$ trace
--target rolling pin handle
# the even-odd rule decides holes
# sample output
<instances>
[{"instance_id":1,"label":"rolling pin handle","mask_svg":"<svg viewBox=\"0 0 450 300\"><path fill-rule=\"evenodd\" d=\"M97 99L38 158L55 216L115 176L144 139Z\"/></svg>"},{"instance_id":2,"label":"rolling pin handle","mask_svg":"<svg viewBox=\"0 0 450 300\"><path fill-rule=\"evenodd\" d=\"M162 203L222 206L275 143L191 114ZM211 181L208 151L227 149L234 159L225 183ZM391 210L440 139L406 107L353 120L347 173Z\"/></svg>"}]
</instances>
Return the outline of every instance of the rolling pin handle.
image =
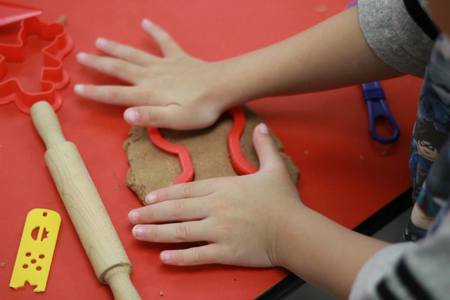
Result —
<instances>
[{"instance_id":1,"label":"rolling pin handle","mask_svg":"<svg viewBox=\"0 0 450 300\"><path fill-rule=\"evenodd\" d=\"M118 266L111 269L106 273L104 279L111 289L115 300L142 300L130 279L130 273L131 269L129 265L121 265L123 266Z\"/></svg>"},{"instance_id":2,"label":"rolling pin handle","mask_svg":"<svg viewBox=\"0 0 450 300\"><path fill-rule=\"evenodd\" d=\"M45 144L47 149L48 149L52 146L62 143L66 141L56 115L53 109L47 101L40 101L31 106L31 114L34 125Z\"/></svg>"}]
</instances>

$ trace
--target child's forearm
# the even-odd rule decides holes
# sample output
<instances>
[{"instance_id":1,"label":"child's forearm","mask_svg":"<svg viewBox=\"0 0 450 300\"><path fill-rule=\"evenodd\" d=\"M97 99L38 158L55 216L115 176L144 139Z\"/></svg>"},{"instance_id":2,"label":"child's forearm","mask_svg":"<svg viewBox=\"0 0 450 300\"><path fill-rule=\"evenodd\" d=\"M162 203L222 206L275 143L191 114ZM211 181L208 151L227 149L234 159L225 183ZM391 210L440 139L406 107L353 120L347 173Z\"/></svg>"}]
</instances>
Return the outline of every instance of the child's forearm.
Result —
<instances>
[{"instance_id":1,"label":"child's forearm","mask_svg":"<svg viewBox=\"0 0 450 300\"><path fill-rule=\"evenodd\" d=\"M357 233L343 227L310 209L305 207L296 213L292 213L292 217L285 223L286 228L279 232L276 251L279 264L293 272L303 279L328 291L343 299L347 299L354 280L362 265L379 250L386 246L386 243Z\"/></svg>"},{"instance_id":2,"label":"child's forearm","mask_svg":"<svg viewBox=\"0 0 450 300\"><path fill-rule=\"evenodd\" d=\"M237 94L229 99L235 99L232 105L252 99L268 96L324 90L379 79L384 79L402 75L380 60L369 47L360 28L357 9L355 8L343 12L306 31L277 44L219 63L222 65L228 91L234 90ZM295 273L307 281L317 285L344 299L348 296L354 279L363 264L376 252L387 245L384 242L358 234L339 225L308 208L304 208L297 214L293 214L286 226L278 236L276 252L279 264Z\"/></svg>"},{"instance_id":3,"label":"child's forearm","mask_svg":"<svg viewBox=\"0 0 450 300\"><path fill-rule=\"evenodd\" d=\"M393 69L380 60L369 47L360 28L357 9L355 8L343 12L306 31L277 44L220 63L223 67L228 87L237 93L234 104L252 99L268 96L324 90L379 79L385 79L401 75L401 73ZM384 242L358 234L341 226L304 206L287 221L285 227L277 236L276 249L278 264L290 270L307 281L319 286L342 298L348 297L353 282L362 265L379 250L387 245Z\"/></svg>"},{"instance_id":4,"label":"child's forearm","mask_svg":"<svg viewBox=\"0 0 450 300\"><path fill-rule=\"evenodd\" d=\"M83 53L77 55L78 61L85 66L127 82L132 85L106 85L76 84L73 91L85 98L118 105L131 106L124 113L125 121L134 126L159 127L183 130L203 128L212 125L223 112L231 107L253 99L269 96L325 90L377 79L382 79L402 75L382 62L372 51L367 44L359 25L357 9L353 8L337 15L306 31L274 45L237 57L221 61L209 63L195 58L183 51L164 29L148 20L143 20L142 28L155 39L164 55L164 59L134 48L102 38L97 39L96 47L107 54L106 56Z\"/></svg>"},{"instance_id":5,"label":"child's forearm","mask_svg":"<svg viewBox=\"0 0 450 300\"><path fill-rule=\"evenodd\" d=\"M369 47L360 28L357 9L354 8L343 12L299 34L279 43L220 63L223 68L225 85L233 89L237 94L232 105L252 99L269 96L317 91L345 86L377 79L384 79L401 75L402 74L387 65L379 59Z\"/></svg>"}]
</instances>

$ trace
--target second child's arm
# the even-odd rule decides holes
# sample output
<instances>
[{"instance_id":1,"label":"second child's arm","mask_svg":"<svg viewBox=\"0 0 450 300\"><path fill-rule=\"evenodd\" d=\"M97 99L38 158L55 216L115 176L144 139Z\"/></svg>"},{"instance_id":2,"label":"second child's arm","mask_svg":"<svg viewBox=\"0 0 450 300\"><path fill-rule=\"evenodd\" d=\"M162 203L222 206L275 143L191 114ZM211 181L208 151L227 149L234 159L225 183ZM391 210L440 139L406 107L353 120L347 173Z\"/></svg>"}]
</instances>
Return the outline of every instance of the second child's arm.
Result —
<instances>
[{"instance_id":1,"label":"second child's arm","mask_svg":"<svg viewBox=\"0 0 450 300\"><path fill-rule=\"evenodd\" d=\"M380 80L403 75L380 60L369 47L360 28L357 7L343 12L303 32L274 45L228 60L224 62L230 74L225 78L237 76L239 80L235 83L244 93L237 99L253 99L267 96L311 92L341 87L376 80Z\"/></svg>"},{"instance_id":2,"label":"second child's arm","mask_svg":"<svg viewBox=\"0 0 450 300\"><path fill-rule=\"evenodd\" d=\"M206 62L193 57L182 50L166 31L146 19L142 25L144 30L152 36L160 46L164 57L159 57L128 46L104 39L97 39L96 46L109 56L79 53L77 58L80 63L88 67L123 80L131 85L100 86L85 84L77 84L74 91L80 96L98 101L131 107L124 112L125 121L133 125L163 127L177 129L190 129L206 127L214 123L223 111L232 106L260 97L325 90L376 79L384 79L401 75L400 73L383 63L372 51L367 44L359 25L357 8L354 8L343 12L299 34L271 46L233 58L216 62Z\"/></svg>"}]
</instances>

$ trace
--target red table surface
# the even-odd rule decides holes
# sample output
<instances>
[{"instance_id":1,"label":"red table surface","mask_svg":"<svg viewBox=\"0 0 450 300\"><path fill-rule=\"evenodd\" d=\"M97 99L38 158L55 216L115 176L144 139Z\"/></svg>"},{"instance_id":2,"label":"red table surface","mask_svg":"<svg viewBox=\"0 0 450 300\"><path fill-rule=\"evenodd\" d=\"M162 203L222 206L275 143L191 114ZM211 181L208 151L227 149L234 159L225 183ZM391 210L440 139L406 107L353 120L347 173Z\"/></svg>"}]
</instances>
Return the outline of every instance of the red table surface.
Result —
<instances>
[{"instance_id":1,"label":"red table surface","mask_svg":"<svg viewBox=\"0 0 450 300\"><path fill-rule=\"evenodd\" d=\"M289 154L301 171L300 189L304 203L350 228L362 222L410 186L407 163L411 133L416 110L420 80L410 77L383 82L390 107L402 130L402 134L398 142L391 147L375 143L368 134L366 109L359 86L319 93L258 100L251 104L280 138ZM44 147L33 127L30 119L12 104L0 106L0 191L2 198L0 205L0 230L1 236L0 261L5 263L0 269L0 299L31 299L35 298L62 299L108 299L112 297L108 288L99 284L85 254L44 163ZM101 35L157 53L157 45L139 28L142 17L148 17L166 28L189 53L207 60L217 60L241 54L283 39L303 30L340 11L348 1L284 0L280 1L242 0L215 1L201 0L192 1L174 0L133 1L105 0L91 1L55 0L27 1L21 0L21 4L30 4L43 9L42 20L51 21L62 15L67 17L66 27L75 42L75 51L94 51L94 40ZM63 91L64 104L58 114L67 138L76 143L94 180L133 265L132 279L144 299L164 298L171 299L247 299L256 297L285 276L286 272L279 269L253 269L222 266L178 267L164 266L159 259L159 251L170 246L141 243L132 238L127 217L128 210L139 206L138 200L126 186L125 181L128 164L122 145L129 129L122 119L123 108L88 102L73 95L73 82L113 83L117 81L83 68L77 64L73 52L63 63L71 76L72 84ZM16 291L8 287L26 214L31 208L44 207L58 211L62 217L62 223L46 293L34 295L29 287ZM12 75L22 77L30 89L35 88L39 68L35 54L26 68L10 64Z\"/></svg>"}]
</instances>

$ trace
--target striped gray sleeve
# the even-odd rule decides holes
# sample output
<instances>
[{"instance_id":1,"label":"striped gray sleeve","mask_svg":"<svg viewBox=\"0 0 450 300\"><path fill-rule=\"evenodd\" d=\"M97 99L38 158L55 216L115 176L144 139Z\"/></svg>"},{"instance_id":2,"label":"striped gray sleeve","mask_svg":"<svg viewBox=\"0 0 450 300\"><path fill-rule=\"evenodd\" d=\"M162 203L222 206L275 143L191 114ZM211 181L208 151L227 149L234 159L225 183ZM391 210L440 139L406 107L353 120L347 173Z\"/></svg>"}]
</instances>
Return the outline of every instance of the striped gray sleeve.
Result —
<instances>
[{"instance_id":1,"label":"striped gray sleeve","mask_svg":"<svg viewBox=\"0 0 450 300\"><path fill-rule=\"evenodd\" d=\"M433 44L433 40L427 36L417 24L413 20L408 13L402 0L358 0L359 19L360 25L367 42L370 47L379 58L388 65L401 72L423 77L426 66L429 60ZM423 8L427 11L425 0L420 2Z\"/></svg>"},{"instance_id":2,"label":"striped gray sleeve","mask_svg":"<svg viewBox=\"0 0 450 300\"><path fill-rule=\"evenodd\" d=\"M417 286L420 286L419 290L422 289L424 294L429 295L428 299L449 299L450 295L450 221L449 206L447 206L447 217L439 228L436 233L428 237L416 250L409 253L405 253L404 261L405 267L404 273L408 272L413 281L416 281L416 286L409 282L403 285L411 291L418 290ZM423 296L424 300L427 297Z\"/></svg>"},{"instance_id":3,"label":"striped gray sleeve","mask_svg":"<svg viewBox=\"0 0 450 300\"><path fill-rule=\"evenodd\" d=\"M431 168L426 181L432 199L446 202L429 230L426 237L415 244L411 243L405 243L389 246L381 250L366 262L355 279L350 296L350 300L379 300L383 299L398 300L413 300L450 299L450 191L448 187L450 168L450 138L448 144L442 147L439 156ZM449 50L443 40L439 39L435 47L441 52ZM446 68L445 64L439 63L439 68ZM436 63L434 54L432 60Z\"/></svg>"},{"instance_id":4,"label":"striped gray sleeve","mask_svg":"<svg viewBox=\"0 0 450 300\"><path fill-rule=\"evenodd\" d=\"M431 235L416 244L410 243L405 243L389 246L375 254L362 268L356 278L351 291L350 300L371 300L392 299L396 300L417 299L425 300L432 299L449 299L450 291L450 204L441 212L442 220L437 230Z\"/></svg>"},{"instance_id":5,"label":"striped gray sleeve","mask_svg":"<svg viewBox=\"0 0 450 300\"><path fill-rule=\"evenodd\" d=\"M353 284L349 300L371 300L376 299L376 290L375 292L376 285L382 278L387 273L392 269L392 265L408 250L413 249L417 246L411 242L406 243L401 243L388 246L377 253L363 266Z\"/></svg>"}]
</instances>

